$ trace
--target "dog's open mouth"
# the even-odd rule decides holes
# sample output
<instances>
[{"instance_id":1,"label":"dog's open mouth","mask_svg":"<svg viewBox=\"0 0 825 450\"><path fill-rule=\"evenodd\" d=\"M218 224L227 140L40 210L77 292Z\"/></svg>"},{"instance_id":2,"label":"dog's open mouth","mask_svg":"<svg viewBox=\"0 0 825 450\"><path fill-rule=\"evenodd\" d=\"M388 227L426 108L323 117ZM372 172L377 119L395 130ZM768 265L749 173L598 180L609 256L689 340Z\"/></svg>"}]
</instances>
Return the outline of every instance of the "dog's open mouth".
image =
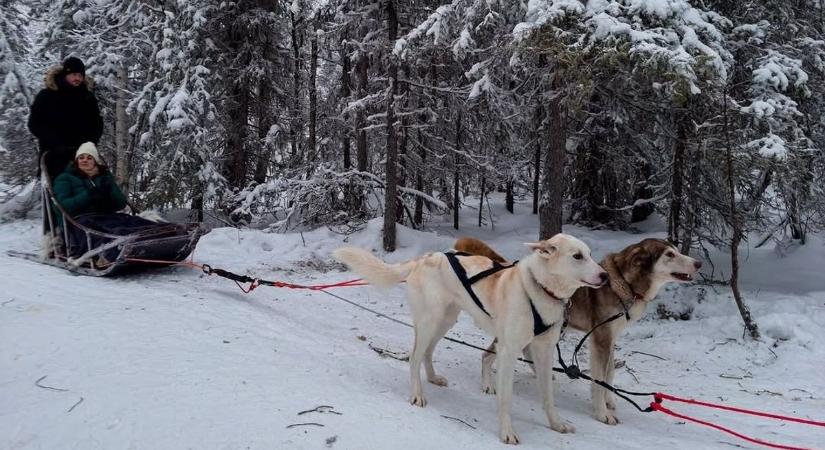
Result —
<instances>
[{"instance_id":1,"label":"dog's open mouth","mask_svg":"<svg viewBox=\"0 0 825 450\"><path fill-rule=\"evenodd\" d=\"M600 287L604 286L607 282L608 281L601 282L596 284L588 282L589 281L583 280L579 280L583 283L588 286L597 288Z\"/></svg>"},{"instance_id":2,"label":"dog's open mouth","mask_svg":"<svg viewBox=\"0 0 825 450\"><path fill-rule=\"evenodd\" d=\"M683 281L688 282L693 280L693 276L692 274L676 272L671 272L671 276L676 279L680 281Z\"/></svg>"}]
</instances>

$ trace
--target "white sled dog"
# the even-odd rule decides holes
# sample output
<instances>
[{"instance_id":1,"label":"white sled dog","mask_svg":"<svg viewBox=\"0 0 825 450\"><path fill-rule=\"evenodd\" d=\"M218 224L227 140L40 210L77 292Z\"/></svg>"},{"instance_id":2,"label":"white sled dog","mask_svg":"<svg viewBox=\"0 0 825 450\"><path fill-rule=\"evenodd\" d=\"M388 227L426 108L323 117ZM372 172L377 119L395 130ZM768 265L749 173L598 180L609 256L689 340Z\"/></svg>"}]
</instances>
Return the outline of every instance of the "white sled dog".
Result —
<instances>
[{"instance_id":1,"label":"white sled dog","mask_svg":"<svg viewBox=\"0 0 825 450\"><path fill-rule=\"evenodd\" d=\"M574 432L574 427L561 419L555 410L553 395L551 350L558 340L567 299L581 286L600 287L608 280L608 274L592 259L590 250L583 242L569 235L557 234L549 240L526 244L533 252L511 268L499 271L476 282L472 287L482 306L477 305L464 287L445 253L432 253L404 263L388 264L373 256L369 251L355 248L342 248L335 251L333 256L371 284L380 287L389 287L406 280L409 303L414 323L415 341L410 359L411 381L411 404L423 407L426 403L422 388L420 369L423 360L428 382L445 387L448 381L434 371L432 358L436 344L455 323L461 310L466 311L479 326L498 339L498 367L496 383L500 437L504 443L515 444L520 441L511 424L511 404L515 362L524 347L530 345L536 358L535 365L543 398L543 406L551 429L561 433ZM482 256L457 256L457 262L469 278L492 267L492 260ZM552 327L538 336L534 336L534 309L543 325Z\"/></svg>"}]
</instances>

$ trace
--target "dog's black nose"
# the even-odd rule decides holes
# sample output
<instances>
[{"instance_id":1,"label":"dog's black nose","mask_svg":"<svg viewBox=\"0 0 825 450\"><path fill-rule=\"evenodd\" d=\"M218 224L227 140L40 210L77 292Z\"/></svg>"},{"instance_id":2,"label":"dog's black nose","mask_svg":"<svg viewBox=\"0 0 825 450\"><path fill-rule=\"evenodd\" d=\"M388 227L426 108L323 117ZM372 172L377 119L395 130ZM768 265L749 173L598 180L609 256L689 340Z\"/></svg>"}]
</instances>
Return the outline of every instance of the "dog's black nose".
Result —
<instances>
[{"instance_id":1,"label":"dog's black nose","mask_svg":"<svg viewBox=\"0 0 825 450\"><path fill-rule=\"evenodd\" d=\"M697 270L701 268L702 266L702 262L697 260L697 261L694 262L694 266Z\"/></svg>"},{"instance_id":2,"label":"dog's black nose","mask_svg":"<svg viewBox=\"0 0 825 450\"><path fill-rule=\"evenodd\" d=\"M599 276L602 283L603 283L607 282L609 278L608 273L604 272L601 272Z\"/></svg>"}]
</instances>

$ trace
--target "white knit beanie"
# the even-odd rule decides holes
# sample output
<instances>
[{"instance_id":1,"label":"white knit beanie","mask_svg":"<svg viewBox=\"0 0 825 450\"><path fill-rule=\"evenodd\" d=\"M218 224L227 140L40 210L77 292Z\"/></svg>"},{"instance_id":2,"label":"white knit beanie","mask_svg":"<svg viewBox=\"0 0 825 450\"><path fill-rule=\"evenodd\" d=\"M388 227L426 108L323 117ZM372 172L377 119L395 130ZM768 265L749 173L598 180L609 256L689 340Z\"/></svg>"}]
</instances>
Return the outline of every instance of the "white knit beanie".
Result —
<instances>
[{"instance_id":1,"label":"white knit beanie","mask_svg":"<svg viewBox=\"0 0 825 450\"><path fill-rule=\"evenodd\" d=\"M76 158L83 154L87 154L93 157L97 164L102 164L102 161L98 151L94 143L90 142L86 142L79 146L75 156L75 160Z\"/></svg>"}]
</instances>

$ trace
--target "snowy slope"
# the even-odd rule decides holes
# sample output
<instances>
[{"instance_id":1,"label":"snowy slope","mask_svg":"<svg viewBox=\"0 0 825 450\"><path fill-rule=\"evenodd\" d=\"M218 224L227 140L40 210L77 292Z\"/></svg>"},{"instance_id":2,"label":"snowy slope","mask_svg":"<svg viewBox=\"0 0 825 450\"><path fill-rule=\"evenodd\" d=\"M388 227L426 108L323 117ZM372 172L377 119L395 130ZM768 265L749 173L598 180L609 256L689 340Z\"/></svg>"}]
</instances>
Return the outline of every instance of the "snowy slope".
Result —
<instances>
[{"instance_id":1,"label":"snowy slope","mask_svg":"<svg viewBox=\"0 0 825 450\"><path fill-rule=\"evenodd\" d=\"M378 355L370 346L404 354L412 344L412 330L322 293L262 287L247 296L228 281L180 267L108 280L75 276L50 267L5 256L6 249L34 251L38 241L38 222L24 221L0 225L0 272L4 284L0 296L0 449L402 449L505 448L498 440L495 398L480 392L480 351L443 341L436 352L436 368L451 381L449 387L424 386L430 404L423 409L408 405L409 375L407 363ZM726 286L690 286L668 289L656 301L675 311L693 310L691 321L658 320L651 305L648 317L628 330L619 342L617 384L630 390L653 390L825 421L825 277L825 245L816 237L808 245L782 258L772 248L743 251L745 296L764 335L762 343L742 340L742 325ZM642 414L620 401L617 410L622 423L614 428L590 419L589 386L583 382L558 379L556 402L562 416L577 426L577 433L563 436L548 429L534 378L526 366L517 366L513 411L514 425L522 440L521 448L636 449L666 446L672 449L726 448L751 445L708 428L683 423L659 413ZM218 228L202 239L194 259L241 273L297 283L327 283L353 278L328 257L345 239L324 229L301 234L274 234ZM457 235L481 236L511 259L524 254L521 243L532 240L538 232L525 204L514 217L495 204L496 230L473 227L472 211L467 211L466 229L456 232L444 223L427 232L400 229L400 250L387 258L394 261L449 247ZM762 439L797 446L825 448L825 429L720 413L670 403L673 409L717 422ZM329 291L409 323L402 287L383 292L367 287L348 287ZM592 246L596 258L647 236L663 236L652 223L644 234L634 234L566 228ZM490 340L464 315L450 335L485 347ZM346 239L346 244L380 248L380 221L373 221L367 229ZM581 334L570 332L562 345L568 356ZM298 413L321 405L333 406L333 412ZM725 266L722 253L714 255L717 267Z\"/></svg>"}]
</instances>

